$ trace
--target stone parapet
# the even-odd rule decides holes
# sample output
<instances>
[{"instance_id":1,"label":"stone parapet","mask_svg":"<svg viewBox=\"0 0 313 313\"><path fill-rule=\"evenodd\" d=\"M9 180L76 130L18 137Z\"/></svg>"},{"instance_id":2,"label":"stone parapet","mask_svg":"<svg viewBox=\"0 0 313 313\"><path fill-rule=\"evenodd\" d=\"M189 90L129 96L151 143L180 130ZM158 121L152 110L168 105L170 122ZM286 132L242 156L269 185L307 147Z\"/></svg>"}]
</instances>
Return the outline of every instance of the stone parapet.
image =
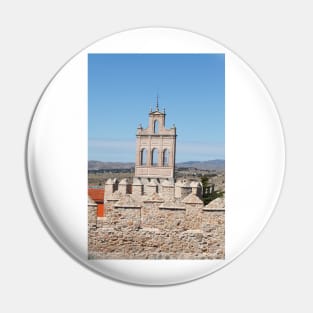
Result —
<instances>
[{"instance_id":1,"label":"stone parapet","mask_svg":"<svg viewBox=\"0 0 313 313\"><path fill-rule=\"evenodd\" d=\"M114 178L114 179L109 178L105 183L105 197L109 197L116 191L118 187L118 183L117 179Z\"/></svg>"},{"instance_id":2,"label":"stone parapet","mask_svg":"<svg viewBox=\"0 0 313 313\"><path fill-rule=\"evenodd\" d=\"M173 201L175 197L175 186L173 182L165 180L165 181L162 182L162 197L167 201Z\"/></svg>"},{"instance_id":3,"label":"stone parapet","mask_svg":"<svg viewBox=\"0 0 313 313\"><path fill-rule=\"evenodd\" d=\"M193 192L191 193L199 197L202 197L202 184L199 182L194 181L190 183L190 186L192 190L191 192Z\"/></svg>"},{"instance_id":4,"label":"stone parapet","mask_svg":"<svg viewBox=\"0 0 313 313\"><path fill-rule=\"evenodd\" d=\"M139 178L135 178L133 179L132 188L132 194L137 197L141 197L143 194L143 184Z\"/></svg>"},{"instance_id":5,"label":"stone parapet","mask_svg":"<svg viewBox=\"0 0 313 313\"><path fill-rule=\"evenodd\" d=\"M187 195L191 193L192 188L191 188L189 183L186 181L177 181L175 185L175 198L181 199L186 197Z\"/></svg>"},{"instance_id":6,"label":"stone parapet","mask_svg":"<svg viewBox=\"0 0 313 313\"><path fill-rule=\"evenodd\" d=\"M88 201L88 228L96 228L97 226L97 205L89 196Z\"/></svg>"},{"instance_id":7,"label":"stone parapet","mask_svg":"<svg viewBox=\"0 0 313 313\"><path fill-rule=\"evenodd\" d=\"M151 181L146 185L145 192L147 195L151 195L158 192L158 185L155 181Z\"/></svg>"},{"instance_id":8,"label":"stone parapet","mask_svg":"<svg viewBox=\"0 0 313 313\"><path fill-rule=\"evenodd\" d=\"M127 193L128 189L129 182L127 178L123 179L122 179L118 185L118 191L121 192L124 196Z\"/></svg>"},{"instance_id":9,"label":"stone parapet","mask_svg":"<svg viewBox=\"0 0 313 313\"><path fill-rule=\"evenodd\" d=\"M201 183L184 181L175 182L169 179L151 179L138 177L130 181L124 178L118 185L116 179L107 181L105 187L105 196L104 203L106 210L105 218L97 218L97 205L90 200L88 204L88 225L89 235L88 240L89 258L94 259L100 258L113 259L224 259L224 234L225 220L224 199L217 199L204 206L201 196L202 188Z\"/></svg>"}]
</instances>

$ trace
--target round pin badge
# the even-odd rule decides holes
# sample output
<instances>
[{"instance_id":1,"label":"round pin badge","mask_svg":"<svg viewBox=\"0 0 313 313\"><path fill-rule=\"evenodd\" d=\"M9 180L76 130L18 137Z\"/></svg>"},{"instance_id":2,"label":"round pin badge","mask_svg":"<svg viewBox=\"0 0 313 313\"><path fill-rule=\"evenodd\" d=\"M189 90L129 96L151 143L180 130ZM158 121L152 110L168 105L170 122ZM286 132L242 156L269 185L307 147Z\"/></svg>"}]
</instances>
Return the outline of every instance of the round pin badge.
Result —
<instances>
[{"instance_id":1,"label":"round pin badge","mask_svg":"<svg viewBox=\"0 0 313 313\"><path fill-rule=\"evenodd\" d=\"M28 138L27 155L28 178L35 204L43 222L57 242L73 257L88 268L106 277L129 283L145 285L167 285L187 282L207 275L225 266L242 253L259 234L269 219L278 199L283 179L285 163L285 150L282 128L273 100L262 82L248 65L230 50L208 38L191 32L168 28L141 28L118 33L105 38L84 49L65 64L48 84L39 101L32 120Z\"/></svg>"}]
</instances>

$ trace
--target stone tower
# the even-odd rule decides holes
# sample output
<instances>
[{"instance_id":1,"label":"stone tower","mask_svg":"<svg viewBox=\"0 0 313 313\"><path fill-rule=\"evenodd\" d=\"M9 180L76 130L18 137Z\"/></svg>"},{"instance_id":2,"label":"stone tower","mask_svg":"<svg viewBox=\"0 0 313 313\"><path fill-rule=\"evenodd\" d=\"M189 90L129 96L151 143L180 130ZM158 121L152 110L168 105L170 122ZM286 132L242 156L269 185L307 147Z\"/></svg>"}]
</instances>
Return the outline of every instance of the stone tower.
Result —
<instances>
[{"instance_id":1,"label":"stone tower","mask_svg":"<svg viewBox=\"0 0 313 313\"><path fill-rule=\"evenodd\" d=\"M175 170L176 139L176 129L175 125L169 129L165 129L165 108L163 112L159 111L158 98L157 99L156 108L149 113L149 123L147 128L143 129L141 125L137 128L136 141L136 156L135 177L156 178L174 178Z\"/></svg>"}]
</instances>

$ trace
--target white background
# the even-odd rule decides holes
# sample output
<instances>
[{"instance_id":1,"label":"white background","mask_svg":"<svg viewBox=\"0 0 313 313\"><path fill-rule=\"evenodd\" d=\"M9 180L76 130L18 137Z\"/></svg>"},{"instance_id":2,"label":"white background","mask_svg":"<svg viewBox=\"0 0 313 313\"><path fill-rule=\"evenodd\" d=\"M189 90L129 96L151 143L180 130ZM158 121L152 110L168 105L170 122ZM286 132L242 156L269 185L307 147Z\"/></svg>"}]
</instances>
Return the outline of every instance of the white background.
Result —
<instances>
[{"instance_id":1,"label":"white background","mask_svg":"<svg viewBox=\"0 0 313 313\"><path fill-rule=\"evenodd\" d=\"M0 309L5 312L32 311L91 311L100 310L149 312L174 311L188 312L198 310L221 312L237 311L244 312L273 312L278 310L286 312L311 312L313 307L310 297L312 288L312 205L311 201L312 145L309 133L313 132L311 120L313 103L312 86L313 55L311 9L308 1L290 5L282 1L253 3L252 1L220 2L214 4L207 1L159 1L155 2L143 1L105 2L87 1L83 6L74 1L29 2L12 1L0 6L1 61L0 66L1 90L0 94L1 174L1 266L0 275L1 298ZM59 68L74 54L82 48L103 36L119 31L140 26L171 26L195 31L215 39L230 48L245 60L258 74L268 87L276 103L285 131L287 150L287 168L285 181L280 201L269 223L259 238L242 256L219 272L198 281L174 287L147 288L125 285L105 279L89 271L71 259L51 238L39 220L30 197L25 176L24 153L27 129L38 98L47 83Z\"/></svg>"}]
</instances>

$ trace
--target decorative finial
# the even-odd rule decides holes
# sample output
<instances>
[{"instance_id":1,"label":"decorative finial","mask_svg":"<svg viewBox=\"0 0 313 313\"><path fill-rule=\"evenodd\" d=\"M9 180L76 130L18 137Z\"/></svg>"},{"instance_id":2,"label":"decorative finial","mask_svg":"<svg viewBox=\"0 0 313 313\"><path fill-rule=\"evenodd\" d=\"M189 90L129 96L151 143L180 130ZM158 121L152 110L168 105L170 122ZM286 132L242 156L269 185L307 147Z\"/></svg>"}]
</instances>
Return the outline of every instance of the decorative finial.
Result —
<instances>
[{"instance_id":1,"label":"decorative finial","mask_svg":"<svg viewBox=\"0 0 313 313\"><path fill-rule=\"evenodd\" d=\"M152 113L152 106L150 109L150 113Z\"/></svg>"},{"instance_id":2,"label":"decorative finial","mask_svg":"<svg viewBox=\"0 0 313 313\"><path fill-rule=\"evenodd\" d=\"M159 97L157 93L157 100L156 107L156 111L159 111L158 99Z\"/></svg>"},{"instance_id":3,"label":"decorative finial","mask_svg":"<svg viewBox=\"0 0 313 313\"><path fill-rule=\"evenodd\" d=\"M163 112L165 115L166 111L165 113L165 108L163 108Z\"/></svg>"}]
</instances>

